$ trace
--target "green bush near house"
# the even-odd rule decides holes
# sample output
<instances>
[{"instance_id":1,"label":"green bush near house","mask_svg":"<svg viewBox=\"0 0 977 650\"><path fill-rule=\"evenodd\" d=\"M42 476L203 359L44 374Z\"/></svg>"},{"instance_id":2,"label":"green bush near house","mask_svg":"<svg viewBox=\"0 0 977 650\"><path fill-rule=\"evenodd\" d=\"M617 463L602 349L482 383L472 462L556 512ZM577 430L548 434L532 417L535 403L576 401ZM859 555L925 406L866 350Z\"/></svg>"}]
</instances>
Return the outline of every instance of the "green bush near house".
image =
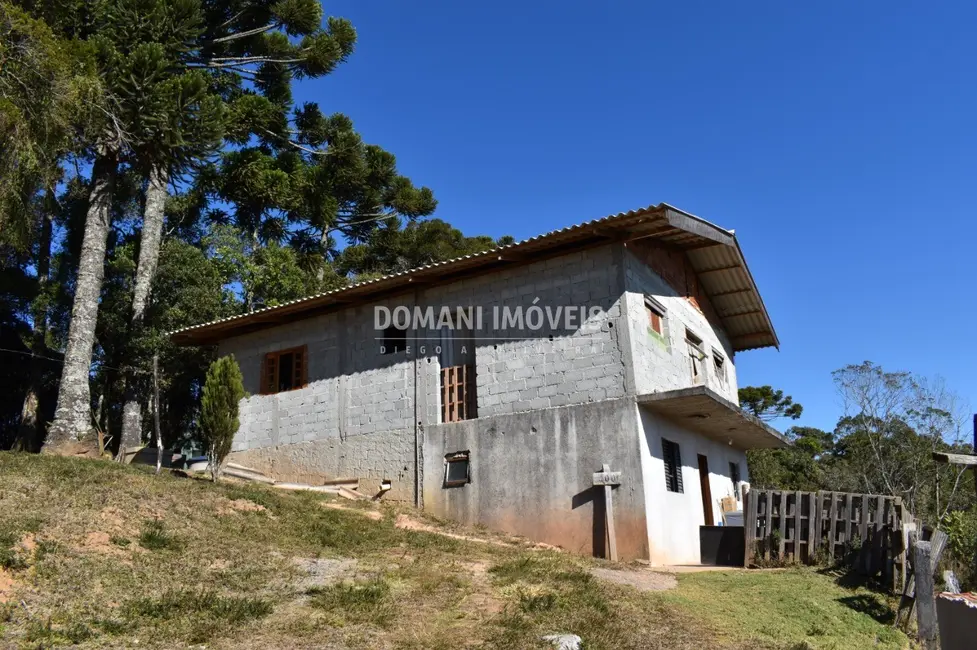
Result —
<instances>
[{"instance_id":1,"label":"green bush near house","mask_svg":"<svg viewBox=\"0 0 977 650\"><path fill-rule=\"evenodd\" d=\"M224 462L231 449L233 438L239 426L239 401L245 397L242 376L238 365L233 356L229 355L215 360L208 370L202 394L200 424L204 445L208 453L213 481L219 480Z\"/></svg>"}]
</instances>

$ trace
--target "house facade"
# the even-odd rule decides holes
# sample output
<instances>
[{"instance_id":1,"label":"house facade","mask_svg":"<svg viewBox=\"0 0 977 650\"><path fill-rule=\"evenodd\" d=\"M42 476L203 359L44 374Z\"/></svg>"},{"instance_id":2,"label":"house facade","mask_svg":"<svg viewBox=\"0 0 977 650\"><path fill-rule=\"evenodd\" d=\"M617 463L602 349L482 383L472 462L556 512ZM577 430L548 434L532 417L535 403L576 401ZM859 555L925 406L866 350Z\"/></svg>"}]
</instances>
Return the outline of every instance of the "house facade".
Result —
<instances>
[{"instance_id":1,"label":"house facade","mask_svg":"<svg viewBox=\"0 0 977 650\"><path fill-rule=\"evenodd\" d=\"M315 483L342 477L357 477L364 492L390 485L385 498L406 500L442 517L503 530L584 553L605 553L604 495L592 476L605 465L621 476L614 490L614 525L620 557L649 559L654 564L698 563L699 526L720 523L722 498L738 497L747 478L746 449L784 446L781 435L737 409L736 352L778 344L773 327L733 234L665 204L588 222L512 245L173 333L175 342L191 345L218 344L220 354L234 354L250 396L243 401L231 458L282 479Z\"/></svg>"}]
</instances>

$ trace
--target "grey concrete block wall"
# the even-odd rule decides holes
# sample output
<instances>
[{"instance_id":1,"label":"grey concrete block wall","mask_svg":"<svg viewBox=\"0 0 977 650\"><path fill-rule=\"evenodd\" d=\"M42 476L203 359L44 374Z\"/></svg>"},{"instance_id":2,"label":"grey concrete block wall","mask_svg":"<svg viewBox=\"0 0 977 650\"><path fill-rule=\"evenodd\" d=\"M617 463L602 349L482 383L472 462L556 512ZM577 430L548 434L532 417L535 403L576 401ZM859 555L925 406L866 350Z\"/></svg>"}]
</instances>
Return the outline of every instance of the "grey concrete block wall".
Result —
<instances>
[{"instance_id":1,"label":"grey concrete block wall","mask_svg":"<svg viewBox=\"0 0 977 650\"><path fill-rule=\"evenodd\" d=\"M685 328L689 329L702 339L707 358L703 362L704 372L701 382L733 402L738 404L738 393L733 351L725 332L697 309L643 262L626 250L624 256L626 294L622 298L630 333L636 390L639 394L686 388L693 385L685 340ZM648 331L648 321L644 296L651 296L664 306L667 312L664 324L664 342ZM727 382L721 382L714 371L712 359L716 350L725 358Z\"/></svg>"},{"instance_id":2,"label":"grey concrete block wall","mask_svg":"<svg viewBox=\"0 0 977 650\"><path fill-rule=\"evenodd\" d=\"M240 364L249 396L241 405L241 425L232 450L237 459L291 480L316 480L352 474L378 484L383 477L395 481L394 494L413 499L415 406L418 426L437 425L441 414L440 363L436 349L439 341L436 329L410 334L411 354L381 355L374 308L481 306L485 330L473 332L467 356L455 362L475 365L479 417L616 398L625 394L620 297L623 291L618 255L611 245L466 279L229 339L220 344L220 354L234 354ZM496 309L534 306L600 308L602 312L570 329L545 327L539 330L492 331ZM271 395L259 395L262 360L267 353L303 345L307 346L308 385L302 389ZM380 455L370 439L383 440L391 452Z\"/></svg>"},{"instance_id":3,"label":"grey concrete block wall","mask_svg":"<svg viewBox=\"0 0 977 650\"><path fill-rule=\"evenodd\" d=\"M384 478L395 482L391 496L415 499L415 427L437 426L441 416L439 333L432 329L409 335L410 354L381 354L374 307L482 307L483 330L473 331L466 356L454 362L475 365L478 418L616 399L629 394L689 386L683 339L686 324L705 340L708 353L713 347L725 351L729 376L728 387L712 386L736 401L735 372L726 336L623 246L610 244L409 293L224 340L219 353L236 355L250 396L241 404L241 424L232 452L245 464L251 463L284 479L313 481L351 475L369 480L370 490ZM307 387L273 395L259 395L262 360L267 353L302 345L308 346ZM599 312L568 329L545 322L540 330L493 331L495 310L516 308L599 307ZM667 304L668 347L649 340L642 300L645 292Z\"/></svg>"},{"instance_id":4,"label":"grey concrete block wall","mask_svg":"<svg viewBox=\"0 0 977 650\"><path fill-rule=\"evenodd\" d=\"M479 417L616 398L625 395L624 360L620 335L614 328L621 320L620 297L623 291L613 246L608 245L470 279L426 292L424 298L429 305L482 305L487 331L476 333L474 361L476 365L478 411ZM489 320L496 311L517 306L526 310L534 306L544 310L550 308L549 317L564 316L557 328L544 314L544 327L535 331L491 331ZM566 329L565 312L557 312L558 307L599 307L602 315L589 318L582 326Z\"/></svg>"},{"instance_id":5,"label":"grey concrete block wall","mask_svg":"<svg viewBox=\"0 0 977 650\"><path fill-rule=\"evenodd\" d=\"M325 479L350 476L361 478L364 491L378 490L381 480L393 481L390 497L413 500L415 492L414 397L414 362L403 355L382 355L373 327L373 307L356 307L222 341L219 354L233 354L241 367L246 389L251 395L241 402L240 425L232 450L232 459L268 472L280 479L315 483ZM269 395L260 395L260 371L266 353L303 345L308 348L306 388Z\"/></svg>"},{"instance_id":6,"label":"grey concrete block wall","mask_svg":"<svg viewBox=\"0 0 977 650\"><path fill-rule=\"evenodd\" d=\"M604 502L602 488L592 487L593 473L606 463L622 474L622 484L614 490L614 521L619 553L622 559L648 558L648 532L639 443L640 429L634 399L626 398L525 412L495 415L462 422L436 425L425 429L423 448L424 468L424 508L434 514L472 525L478 524L560 546L578 554L605 554ZM471 483L456 487L444 487L445 455L460 451L470 451Z\"/></svg>"}]
</instances>

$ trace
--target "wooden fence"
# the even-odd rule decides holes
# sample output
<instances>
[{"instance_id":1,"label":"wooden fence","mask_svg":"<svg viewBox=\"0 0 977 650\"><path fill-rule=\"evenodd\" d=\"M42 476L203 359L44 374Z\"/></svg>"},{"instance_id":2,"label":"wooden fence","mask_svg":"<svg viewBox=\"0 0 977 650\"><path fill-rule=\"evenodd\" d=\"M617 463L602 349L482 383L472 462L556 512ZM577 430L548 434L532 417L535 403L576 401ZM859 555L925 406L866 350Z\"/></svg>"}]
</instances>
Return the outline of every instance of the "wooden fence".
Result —
<instances>
[{"instance_id":1,"label":"wooden fence","mask_svg":"<svg viewBox=\"0 0 977 650\"><path fill-rule=\"evenodd\" d=\"M748 490L744 497L745 565L774 561L813 563L832 560L845 562L864 575L878 576L896 592L905 584L906 565L907 530L913 527L911 515L905 511L900 497L822 491L810 492L771 490Z\"/></svg>"}]
</instances>

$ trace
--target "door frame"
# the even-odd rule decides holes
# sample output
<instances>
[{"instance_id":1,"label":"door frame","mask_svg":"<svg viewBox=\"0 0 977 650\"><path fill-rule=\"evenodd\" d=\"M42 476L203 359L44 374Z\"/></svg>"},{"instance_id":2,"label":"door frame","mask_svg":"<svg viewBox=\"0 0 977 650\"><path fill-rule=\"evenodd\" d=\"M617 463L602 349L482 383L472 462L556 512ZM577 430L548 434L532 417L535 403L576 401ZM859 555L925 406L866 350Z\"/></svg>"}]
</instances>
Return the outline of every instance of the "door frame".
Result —
<instances>
[{"instance_id":1,"label":"door frame","mask_svg":"<svg viewBox=\"0 0 977 650\"><path fill-rule=\"evenodd\" d=\"M704 520L704 525L709 526L714 526L711 489L709 478L708 459L706 455L701 454L697 454L698 465Z\"/></svg>"}]
</instances>

